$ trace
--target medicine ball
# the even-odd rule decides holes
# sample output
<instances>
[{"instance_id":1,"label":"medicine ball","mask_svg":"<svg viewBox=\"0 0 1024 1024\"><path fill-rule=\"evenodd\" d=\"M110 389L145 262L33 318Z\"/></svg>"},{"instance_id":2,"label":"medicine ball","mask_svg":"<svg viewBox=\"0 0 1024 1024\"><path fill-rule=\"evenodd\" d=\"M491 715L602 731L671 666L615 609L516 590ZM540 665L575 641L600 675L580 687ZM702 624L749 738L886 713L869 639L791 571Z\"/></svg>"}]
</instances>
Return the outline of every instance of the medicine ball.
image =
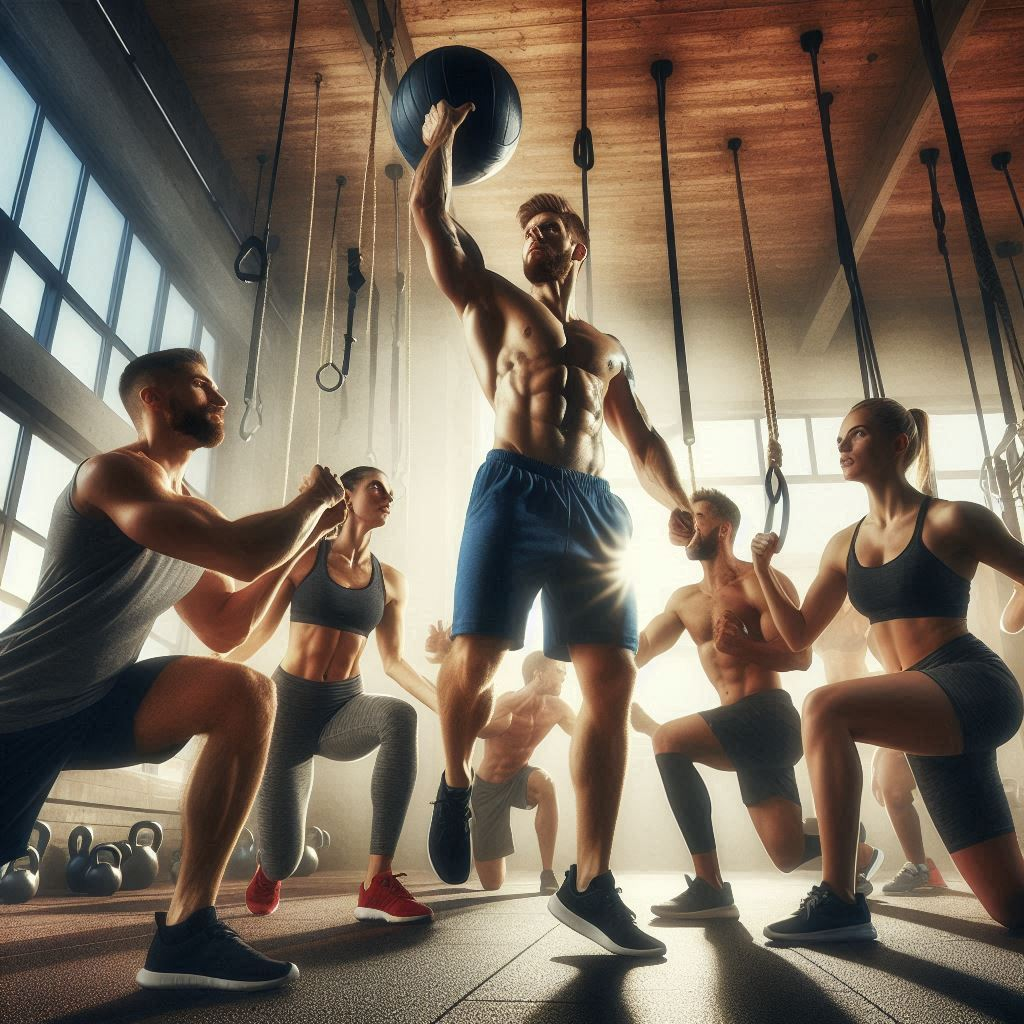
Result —
<instances>
[{"instance_id":1,"label":"medicine ball","mask_svg":"<svg viewBox=\"0 0 1024 1024\"><path fill-rule=\"evenodd\" d=\"M412 167L416 167L427 149L421 139L424 120L432 105L444 98L453 108L471 101L476 105L456 133L453 158L453 183L458 186L480 181L496 173L513 155L521 133L522 115L519 93L511 77L501 64L484 52L465 46L452 45L434 49L416 59L401 80L394 97L391 113L393 130L399 149Z\"/></svg>"}]
</instances>

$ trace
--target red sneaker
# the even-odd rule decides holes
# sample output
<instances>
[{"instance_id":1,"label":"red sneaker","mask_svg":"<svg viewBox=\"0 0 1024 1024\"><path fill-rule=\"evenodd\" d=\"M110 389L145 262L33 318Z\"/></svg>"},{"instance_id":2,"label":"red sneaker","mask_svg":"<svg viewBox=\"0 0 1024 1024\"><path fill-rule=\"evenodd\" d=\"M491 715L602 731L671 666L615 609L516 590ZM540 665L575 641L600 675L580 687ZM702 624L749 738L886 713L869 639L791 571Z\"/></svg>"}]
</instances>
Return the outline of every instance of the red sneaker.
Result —
<instances>
[{"instance_id":1,"label":"red sneaker","mask_svg":"<svg viewBox=\"0 0 1024 1024\"><path fill-rule=\"evenodd\" d=\"M404 874L395 875L390 872L385 872L375 876L369 888L360 885L357 906L354 911L354 916L359 920L381 920L390 923L400 924L431 920L434 914L430 908L416 901L399 880Z\"/></svg>"},{"instance_id":2,"label":"red sneaker","mask_svg":"<svg viewBox=\"0 0 1024 1024\"><path fill-rule=\"evenodd\" d=\"M931 858L926 858L926 862L929 869L929 878L928 883L931 887L942 888L949 888L943 877L939 869Z\"/></svg>"},{"instance_id":3,"label":"red sneaker","mask_svg":"<svg viewBox=\"0 0 1024 1024\"><path fill-rule=\"evenodd\" d=\"M273 881L264 874L260 865L256 871L246 890L246 905L251 913L258 916L265 916L273 913L279 906L282 881Z\"/></svg>"}]
</instances>

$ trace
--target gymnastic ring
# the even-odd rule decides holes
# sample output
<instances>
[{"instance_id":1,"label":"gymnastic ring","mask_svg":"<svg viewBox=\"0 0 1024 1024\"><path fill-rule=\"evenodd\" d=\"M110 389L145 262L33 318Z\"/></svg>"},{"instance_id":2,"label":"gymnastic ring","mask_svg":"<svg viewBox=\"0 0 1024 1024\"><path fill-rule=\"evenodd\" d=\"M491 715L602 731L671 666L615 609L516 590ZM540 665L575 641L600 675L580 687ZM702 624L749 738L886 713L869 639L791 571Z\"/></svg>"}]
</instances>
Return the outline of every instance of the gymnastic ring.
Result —
<instances>
[{"instance_id":1,"label":"gymnastic ring","mask_svg":"<svg viewBox=\"0 0 1024 1024\"><path fill-rule=\"evenodd\" d=\"M328 361L319 368L316 374L316 382L318 386L322 391L330 393L336 392L344 385L346 378L337 364L332 361ZM322 375L328 370L333 370L338 376L337 382L332 386L328 386L323 382Z\"/></svg>"},{"instance_id":2,"label":"gymnastic ring","mask_svg":"<svg viewBox=\"0 0 1024 1024\"><path fill-rule=\"evenodd\" d=\"M765 493L768 505L764 529L765 534L772 532L776 507L781 503L782 507L781 523L778 531L779 541L776 551L781 551L787 535L790 515L790 501L788 485L781 468L773 464L767 470L764 481Z\"/></svg>"}]
</instances>

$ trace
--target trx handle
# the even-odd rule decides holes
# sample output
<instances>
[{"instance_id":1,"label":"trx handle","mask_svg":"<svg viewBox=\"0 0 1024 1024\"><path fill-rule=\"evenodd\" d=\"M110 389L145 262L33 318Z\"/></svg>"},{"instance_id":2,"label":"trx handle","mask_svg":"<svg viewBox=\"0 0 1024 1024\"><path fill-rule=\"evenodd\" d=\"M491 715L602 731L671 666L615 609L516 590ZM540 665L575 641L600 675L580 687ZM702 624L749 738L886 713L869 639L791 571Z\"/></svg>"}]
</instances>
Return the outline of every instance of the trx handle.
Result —
<instances>
[{"instance_id":1,"label":"trx handle","mask_svg":"<svg viewBox=\"0 0 1024 1024\"><path fill-rule=\"evenodd\" d=\"M239 280L245 283L258 283L263 280L266 275L268 256L267 248L263 239L255 235L251 235L242 242L234 262L234 273ZM243 269L243 264L248 261L252 262L254 256L257 271L250 271Z\"/></svg>"},{"instance_id":2,"label":"trx handle","mask_svg":"<svg viewBox=\"0 0 1024 1024\"><path fill-rule=\"evenodd\" d=\"M573 159L576 166L585 171L589 171L593 169L595 162L594 146L592 134L589 128L582 128L577 133L574 141L573 152Z\"/></svg>"},{"instance_id":3,"label":"trx handle","mask_svg":"<svg viewBox=\"0 0 1024 1024\"><path fill-rule=\"evenodd\" d=\"M673 71L673 63L665 58L652 63L650 72L656 83L658 108L663 192L669 277L672 305L675 353L676 358L680 407L684 442L688 447L696 443L689 385L678 276L678 268L667 139L666 114L666 81Z\"/></svg>"},{"instance_id":4,"label":"trx handle","mask_svg":"<svg viewBox=\"0 0 1024 1024\"><path fill-rule=\"evenodd\" d=\"M769 466L764 479L764 486L767 503L764 533L772 533L776 509L781 503L781 518L778 533L779 540L776 551L781 551L784 545L788 531L790 515L790 496L787 481L780 467L774 464Z\"/></svg>"}]
</instances>

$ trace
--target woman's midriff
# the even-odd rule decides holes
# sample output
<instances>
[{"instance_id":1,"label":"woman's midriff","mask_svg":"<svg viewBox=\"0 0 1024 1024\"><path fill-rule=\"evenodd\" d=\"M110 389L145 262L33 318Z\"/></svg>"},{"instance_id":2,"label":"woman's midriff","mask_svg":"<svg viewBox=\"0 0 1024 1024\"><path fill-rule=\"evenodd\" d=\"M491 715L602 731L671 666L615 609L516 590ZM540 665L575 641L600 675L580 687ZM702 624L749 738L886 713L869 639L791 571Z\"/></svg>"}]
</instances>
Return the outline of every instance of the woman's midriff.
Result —
<instances>
[{"instance_id":1,"label":"woman's midriff","mask_svg":"<svg viewBox=\"0 0 1024 1024\"><path fill-rule=\"evenodd\" d=\"M361 635L306 623L292 622L290 626L289 644L281 665L285 672L306 679L333 682L350 679L359 674L360 657L368 639Z\"/></svg>"},{"instance_id":2,"label":"woman's midriff","mask_svg":"<svg viewBox=\"0 0 1024 1024\"><path fill-rule=\"evenodd\" d=\"M874 624L871 628L872 635L881 656L882 663L888 673L904 671L950 641L968 633L966 620L957 618L930 618L895 619Z\"/></svg>"}]
</instances>

